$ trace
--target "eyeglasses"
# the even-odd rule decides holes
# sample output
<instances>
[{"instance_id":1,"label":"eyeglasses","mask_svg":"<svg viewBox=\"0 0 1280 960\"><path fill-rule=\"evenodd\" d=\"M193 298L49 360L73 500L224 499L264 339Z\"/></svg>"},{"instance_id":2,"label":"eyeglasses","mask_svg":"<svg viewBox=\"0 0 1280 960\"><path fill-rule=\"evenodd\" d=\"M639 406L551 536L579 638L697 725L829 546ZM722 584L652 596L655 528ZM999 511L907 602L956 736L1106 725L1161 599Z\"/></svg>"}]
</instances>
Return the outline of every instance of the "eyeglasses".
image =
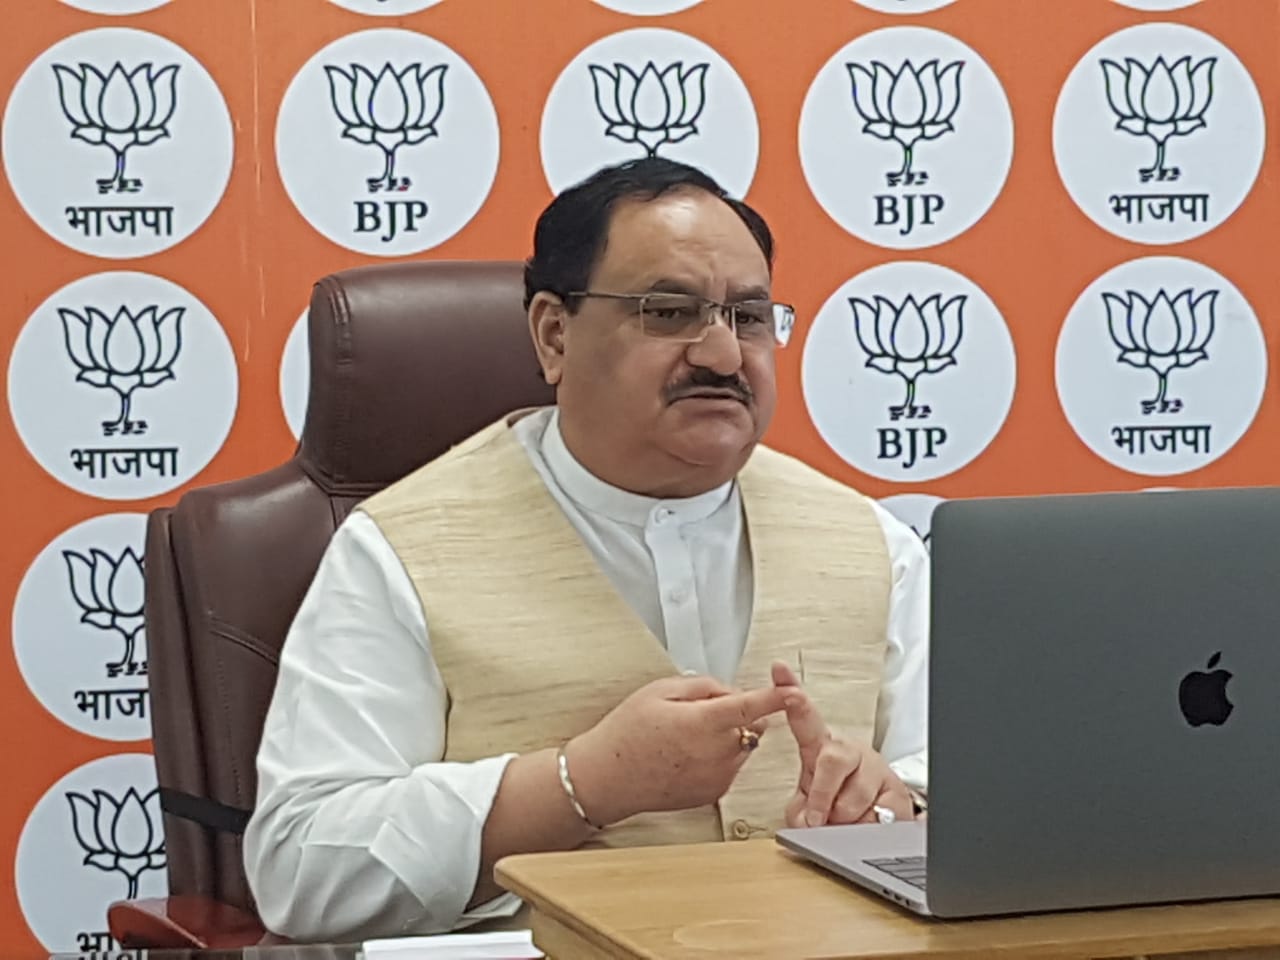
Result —
<instances>
[{"instance_id":1,"label":"eyeglasses","mask_svg":"<svg viewBox=\"0 0 1280 960\"><path fill-rule=\"evenodd\" d=\"M788 343L795 321L795 311L791 305L767 300L747 300L727 304L694 295L673 293L628 294L592 291L569 292L568 297L608 299L635 303L643 334L648 336L675 342L698 343L707 337L718 316L723 316L740 341L752 343L775 343L782 347Z\"/></svg>"}]
</instances>

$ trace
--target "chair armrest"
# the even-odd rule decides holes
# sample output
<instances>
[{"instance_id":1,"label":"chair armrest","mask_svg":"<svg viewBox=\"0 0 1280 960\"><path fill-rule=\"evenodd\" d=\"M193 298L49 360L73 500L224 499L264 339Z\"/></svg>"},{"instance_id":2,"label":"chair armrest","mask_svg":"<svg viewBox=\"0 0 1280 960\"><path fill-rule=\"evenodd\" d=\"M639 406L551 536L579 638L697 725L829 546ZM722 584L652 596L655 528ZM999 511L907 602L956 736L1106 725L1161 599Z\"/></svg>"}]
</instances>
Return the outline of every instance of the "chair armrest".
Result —
<instances>
[{"instance_id":1,"label":"chair armrest","mask_svg":"<svg viewBox=\"0 0 1280 960\"><path fill-rule=\"evenodd\" d=\"M251 946L264 942L285 943L289 942L267 933L259 919L247 911L203 896L184 895L161 898L129 900L112 903L108 909L108 930L123 949L168 948L212 949Z\"/></svg>"}]
</instances>

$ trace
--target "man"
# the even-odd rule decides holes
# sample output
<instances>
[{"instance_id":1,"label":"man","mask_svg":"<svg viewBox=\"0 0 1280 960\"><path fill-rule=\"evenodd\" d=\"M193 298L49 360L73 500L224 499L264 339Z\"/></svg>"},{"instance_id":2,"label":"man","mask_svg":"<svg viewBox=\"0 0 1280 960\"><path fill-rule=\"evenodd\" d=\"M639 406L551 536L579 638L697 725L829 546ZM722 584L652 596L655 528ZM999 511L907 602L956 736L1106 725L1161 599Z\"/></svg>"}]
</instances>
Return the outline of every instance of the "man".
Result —
<instances>
[{"instance_id":1,"label":"man","mask_svg":"<svg viewBox=\"0 0 1280 960\"><path fill-rule=\"evenodd\" d=\"M775 410L775 353L790 332L791 309L770 299L773 241L764 220L699 171L663 159L647 159L604 170L556 198L539 219L525 279L529 325L544 376L557 390L556 407L507 417L363 504L337 531L287 638L258 761L260 795L244 841L248 876L266 926L296 939L337 939L438 931L485 921L509 923L521 904L493 884L492 865L506 854L600 844L663 843L766 836L779 826L913 817L924 782L927 561L918 537L870 501L787 457L757 446Z\"/></svg>"}]
</instances>

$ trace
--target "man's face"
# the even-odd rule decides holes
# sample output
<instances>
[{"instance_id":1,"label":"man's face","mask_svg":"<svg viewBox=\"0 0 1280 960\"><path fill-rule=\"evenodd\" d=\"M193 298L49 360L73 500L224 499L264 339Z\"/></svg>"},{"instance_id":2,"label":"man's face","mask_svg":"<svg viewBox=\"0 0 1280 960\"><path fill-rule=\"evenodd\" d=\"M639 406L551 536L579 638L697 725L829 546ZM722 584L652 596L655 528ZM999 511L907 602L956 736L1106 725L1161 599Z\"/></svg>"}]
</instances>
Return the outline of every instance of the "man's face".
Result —
<instances>
[{"instance_id":1,"label":"man's face","mask_svg":"<svg viewBox=\"0 0 1280 960\"><path fill-rule=\"evenodd\" d=\"M716 486L734 477L769 424L776 402L773 342L767 337L741 340L719 319L697 344L666 340L644 334L635 301L581 298L577 313L540 324L536 305L533 312L534 334L548 379L557 386L563 434L573 454L602 479L629 490L656 496L688 496ZM678 190L651 201L624 201L615 207L604 251L589 281L588 290L616 294L687 293L726 303L769 298L771 277L766 259L747 227L729 206L703 190Z\"/></svg>"}]
</instances>

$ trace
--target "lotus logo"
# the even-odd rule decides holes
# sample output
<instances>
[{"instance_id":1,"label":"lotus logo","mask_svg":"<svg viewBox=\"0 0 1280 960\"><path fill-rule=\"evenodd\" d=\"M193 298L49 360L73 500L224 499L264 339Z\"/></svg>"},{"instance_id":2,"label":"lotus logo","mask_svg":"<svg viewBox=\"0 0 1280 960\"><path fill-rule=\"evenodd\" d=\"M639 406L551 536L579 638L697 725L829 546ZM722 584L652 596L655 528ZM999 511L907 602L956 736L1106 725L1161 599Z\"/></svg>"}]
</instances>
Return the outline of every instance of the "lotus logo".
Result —
<instances>
[{"instance_id":1,"label":"lotus logo","mask_svg":"<svg viewBox=\"0 0 1280 960\"><path fill-rule=\"evenodd\" d=\"M1144 413L1176 413L1182 410L1182 400L1168 399L1168 376L1176 368L1190 367L1208 358L1206 347L1214 332L1218 291L1209 291L1194 299L1190 288L1171 298L1162 288L1150 301L1131 290L1123 296L1110 293L1102 294L1107 310L1110 336L1120 351L1118 362L1152 370L1159 380L1156 397L1141 404Z\"/></svg>"},{"instance_id":2,"label":"lotus logo","mask_svg":"<svg viewBox=\"0 0 1280 960\"><path fill-rule=\"evenodd\" d=\"M659 71L654 61L649 61L638 74L625 64L615 63L612 70L594 64L589 67L593 82L597 109L606 122L605 135L627 143L641 144L649 157L656 156L661 146L680 142L698 133L697 122L705 107L705 84L709 63L700 63L686 69L680 60Z\"/></svg>"},{"instance_id":3,"label":"lotus logo","mask_svg":"<svg viewBox=\"0 0 1280 960\"><path fill-rule=\"evenodd\" d=\"M404 147L418 144L438 135L436 124L444 108L444 81L447 63L425 69L421 63L412 63L397 72L388 61L376 75L366 67L352 62L348 70L333 66L325 66L333 108L343 127L342 136L358 143L378 146L385 157L382 175L366 179L369 192L406 190L413 184L409 176L396 177L395 169L397 153Z\"/></svg>"},{"instance_id":4,"label":"lotus logo","mask_svg":"<svg viewBox=\"0 0 1280 960\"><path fill-rule=\"evenodd\" d=\"M142 187L141 179L126 177L126 159L130 148L149 145L170 135L168 125L176 109L176 80L178 65L170 65L157 70L148 62L127 72L121 62L116 62L105 75L91 64L83 63L74 68L59 64L53 66L56 75L61 109L72 125L71 136L87 143L109 147L115 155L115 168L112 177L96 180L99 192L137 193Z\"/></svg>"},{"instance_id":5,"label":"lotus logo","mask_svg":"<svg viewBox=\"0 0 1280 960\"><path fill-rule=\"evenodd\" d=\"M79 622L90 624L101 630L115 632L124 640L124 655L121 660L107 665L108 676L115 676L121 673L136 674L145 670L135 659L137 638L144 625L144 603L145 585L143 561L131 548L126 548L116 560L100 549L91 548L88 557L75 551L63 550L73 598L82 611Z\"/></svg>"},{"instance_id":6,"label":"lotus logo","mask_svg":"<svg viewBox=\"0 0 1280 960\"><path fill-rule=\"evenodd\" d=\"M1181 175L1180 168L1166 166L1166 151L1169 140L1177 136L1185 136L1207 126L1204 116L1213 98L1213 74L1217 57L1207 57L1192 68L1190 56L1185 56L1170 65L1161 56L1148 68L1132 58L1126 58L1123 66L1112 60L1102 60L1108 102L1118 119L1116 128L1133 135L1151 138L1156 148L1155 163L1149 168L1140 168L1139 173L1142 182L1178 180Z\"/></svg>"},{"instance_id":7,"label":"lotus logo","mask_svg":"<svg viewBox=\"0 0 1280 960\"><path fill-rule=\"evenodd\" d=\"M932 414L931 406L916 404L917 379L922 375L937 373L958 363L954 355L962 337L966 295L958 295L943 303L941 296L936 294L920 303L910 294L898 306L881 296L876 296L873 302L856 297L848 299L854 314L855 332L860 346L867 355L866 366L884 373L897 375L905 382L906 394L903 405L889 407L890 418L924 419Z\"/></svg>"},{"instance_id":8,"label":"lotus logo","mask_svg":"<svg viewBox=\"0 0 1280 960\"><path fill-rule=\"evenodd\" d=\"M80 793L70 792L66 795L71 807L74 834L85 855L81 863L108 872L120 872L127 880L126 899L137 898L140 878L143 871L164 869L166 865L165 848L158 788L142 796L131 786L120 801L104 790L94 790L92 799Z\"/></svg>"},{"instance_id":9,"label":"lotus logo","mask_svg":"<svg viewBox=\"0 0 1280 960\"><path fill-rule=\"evenodd\" d=\"M851 79L854 106L865 122L861 130L882 140L895 142L903 149L902 169L885 175L889 186L923 184L928 182L928 172L914 170L915 148L919 142L937 139L955 129L952 122L960 102L960 76L964 63L957 60L942 68L935 58L916 68L906 59L896 72L880 61L873 61L869 67L856 63L846 64Z\"/></svg>"},{"instance_id":10,"label":"lotus logo","mask_svg":"<svg viewBox=\"0 0 1280 960\"><path fill-rule=\"evenodd\" d=\"M156 306L146 307L135 315L122 305L112 319L95 307L87 307L82 313L65 307L57 309L63 324L67 353L78 369L75 381L113 390L120 398L120 413L117 419L101 423L105 435L145 433L146 421L130 419L133 393L140 387L149 388L175 378L172 367L181 349L181 321L186 308L177 307L160 314Z\"/></svg>"}]
</instances>

